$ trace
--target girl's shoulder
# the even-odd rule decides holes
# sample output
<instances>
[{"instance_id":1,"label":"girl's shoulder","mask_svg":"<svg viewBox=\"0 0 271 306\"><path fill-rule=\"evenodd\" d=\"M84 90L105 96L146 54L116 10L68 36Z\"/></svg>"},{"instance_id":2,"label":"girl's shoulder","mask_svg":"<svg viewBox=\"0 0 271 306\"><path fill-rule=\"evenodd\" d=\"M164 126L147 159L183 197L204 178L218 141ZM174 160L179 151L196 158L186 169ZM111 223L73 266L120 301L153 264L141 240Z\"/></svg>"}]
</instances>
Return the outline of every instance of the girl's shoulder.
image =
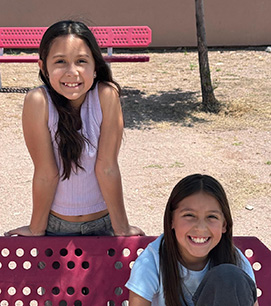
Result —
<instances>
[{"instance_id":1,"label":"girl's shoulder","mask_svg":"<svg viewBox=\"0 0 271 306\"><path fill-rule=\"evenodd\" d=\"M159 256L159 251L160 245L164 235L162 234L153 241L149 243L145 250L142 254L145 252L145 254L152 254L152 256L156 258L156 256L158 260Z\"/></svg>"},{"instance_id":2,"label":"girl's shoulder","mask_svg":"<svg viewBox=\"0 0 271 306\"><path fill-rule=\"evenodd\" d=\"M43 87L38 87L29 91L26 95L24 101L24 113L30 113L32 118L32 116L36 116L40 117L41 116L45 116L46 119L48 119L48 101L45 90Z\"/></svg>"},{"instance_id":3,"label":"girl's shoulder","mask_svg":"<svg viewBox=\"0 0 271 306\"><path fill-rule=\"evenodd\" d=\"M28 92L25 97L25 103L33 105L33 107L36 106L47 105L47 98L45 90L43 87L38 87L28 91Z\"/></svg>"},{"instance_id":4,"label":"girl's shoulder","mask_svg":"<svg viewBox=\"0 0 271 306\"><path fill-rule=\"evenodd\" d=\"M242 252L239 248L235 247L238 255L239 257L239 261L237 265L245 272L255 281L255 277L252 266L247 258Z\"/></svg>"},{"instance_id":5,"label":"girl's shoulder","mask_svg":"<svg viewBox=\"0 0 271 306\"><path fill-rule=\"evenodd\" d=\"M98 86L98 90L100 99L111 99L113 98L119 100L119 92L117 87L115 84L108 82L109 83L100 82L96 85Z\"/></svg>"},{"instance_id":6,"label":"girl's shoulder","mask_svg":"<svg viewBox=\"0 0 271 306\"><path fill-rule=\"evenodd\" d=\"M116 86L112 83L105 83L99 82L98 85L98 91L99 99L103 115L103 118L111 118L112 120L112 115L114 118L118 118L122 116L122 113L120 99L118 90Z\"/></svg>"}]
</instances>

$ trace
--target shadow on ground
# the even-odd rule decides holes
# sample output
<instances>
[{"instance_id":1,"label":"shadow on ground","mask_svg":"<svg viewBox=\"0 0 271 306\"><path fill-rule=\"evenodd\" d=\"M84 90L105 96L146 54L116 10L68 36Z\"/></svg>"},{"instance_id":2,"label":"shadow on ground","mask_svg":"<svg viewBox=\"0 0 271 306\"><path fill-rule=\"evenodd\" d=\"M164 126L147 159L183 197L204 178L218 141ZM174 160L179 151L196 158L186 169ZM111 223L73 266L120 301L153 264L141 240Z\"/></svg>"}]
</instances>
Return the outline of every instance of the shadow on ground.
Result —
<instances>
[{"instance_id":1,"label":"shadow on ground","mask_svg":"<svg viewBox=\"0 0 271 306\"><path fill-rule=\"evenodd\" d=\"M128 87L124 87L122 92L123 110L125 125L126 128L135 129L147 128L156 123L168 122L172 124L176 123L186 126L193 126L193 123L202 123L206 120L195 117L196 113L202 112L201 108L201 104L198 100L198 92L184 92L178 89L171 91L160 92L157 94L147 96L146 93L139 90Z\"/></svg>"}]
</instances>

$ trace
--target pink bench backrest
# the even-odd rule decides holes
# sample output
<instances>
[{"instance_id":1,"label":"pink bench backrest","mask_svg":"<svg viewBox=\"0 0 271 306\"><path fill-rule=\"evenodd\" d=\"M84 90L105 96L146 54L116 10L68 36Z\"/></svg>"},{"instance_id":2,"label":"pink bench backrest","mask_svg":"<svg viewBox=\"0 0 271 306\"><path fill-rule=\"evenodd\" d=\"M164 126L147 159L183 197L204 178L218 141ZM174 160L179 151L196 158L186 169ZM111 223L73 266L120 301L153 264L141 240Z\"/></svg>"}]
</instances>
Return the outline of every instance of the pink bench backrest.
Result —
<instances>
[{"instance_id":1,"label":"pink bench backrest","mask_svg":"<svg viewBox=\"0 0 271 306\"><path fill-rule=\"evenodd\" d=\"M100 47L120 47L124 48L129 47L147 47L151 42L151 29L146 26L124 26L122 27L89 27L93 33ZM47 28L48 27L0 27L0 48L38 48L42 37Z\"/></svg>"},{"instance_id":2,"label":"pink bench backrest","mask_svg":"<svg viewBox=\"0 0 271 306\"><path fill-rule=\"evenodd\" d=\"M28 305L32 306L43 305L58 305L63 306L68 305L83 306L125 306L128 299L128 291L124 286L129 276L131 267L138 254L156 237L22 237L14 237L8 238L0 237L0 305ZM261 263L261 270L255 271L258 287L262 293L259 299L260 306L271 306L270 286L271 282L271 272L270 267L271 253L256 237L235 237L236 244L241 250L249 255L248 249L252 250L253 254L249 259L256 269L256 262Z\"/></svg>"}]
</instances>

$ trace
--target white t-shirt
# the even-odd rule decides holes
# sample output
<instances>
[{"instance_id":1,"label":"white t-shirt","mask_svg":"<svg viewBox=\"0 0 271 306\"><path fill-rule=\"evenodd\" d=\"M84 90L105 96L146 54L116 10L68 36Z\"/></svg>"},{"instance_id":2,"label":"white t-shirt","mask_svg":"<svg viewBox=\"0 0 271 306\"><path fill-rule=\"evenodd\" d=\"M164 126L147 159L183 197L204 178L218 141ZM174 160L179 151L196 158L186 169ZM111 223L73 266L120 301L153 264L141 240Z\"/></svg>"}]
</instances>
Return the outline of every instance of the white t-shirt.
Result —
<instances>
[{"instance_id":1,"label":"white t-shirt","mask_svg":"<svg viewBox=\"0 0 271 306\"><path fill-rule=\"evenodd\" d=\"M162 235L148 245L148 246L136 260L132 269L130 277L126 285L127 288L149 301L152 302L151 306L165 306L162 279L159 279L159 248L163 235ZM189 306L194 306L192 299L193 294L194 294L209 268L209 261L201 271L194 271L186 269L185 267L180 265L182 269L182 276L184 279L183 291L185 299ZM249 262L239 249L237 249L239 252L242 260L242 264L241 268L255 281L253 270Z\"/></svg>"}]
</instances>

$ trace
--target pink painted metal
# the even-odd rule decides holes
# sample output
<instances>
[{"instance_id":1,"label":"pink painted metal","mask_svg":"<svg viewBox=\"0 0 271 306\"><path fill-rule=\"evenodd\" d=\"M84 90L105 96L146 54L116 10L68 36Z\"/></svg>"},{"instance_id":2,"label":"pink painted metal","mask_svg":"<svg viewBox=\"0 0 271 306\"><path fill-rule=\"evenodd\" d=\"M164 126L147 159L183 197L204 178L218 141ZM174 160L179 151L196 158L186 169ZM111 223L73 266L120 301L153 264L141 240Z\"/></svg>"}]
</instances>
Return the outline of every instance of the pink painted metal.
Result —
<instances>
[{"instance_id":1,"label":"pink painted metal","mask_svg":"<svg viewBox=\"0 0 271 306\"><path fill-rule=\"evenodd\" d=\"M53 305L68 306L72 305L77 306L125 306L128 299L128 291L124 286L129 276L131 267L136 258L149 242L153 241L156 237L8 237L0 237L0 305L28 305L32 306L43 305L49 306ZM259 298L259 306L271 306L270 286L271 280L271 252L255 237L234 237L236 244L247 256L254 268L258 287L261 291Z\"/></svg>"},{"instance_id":2,"label":"pink painted metal","mask_svg":"<svg viewBox=\"0 0 271 306\"><path fill-rule=\"evenodd\" d=\"M118 26L114 27L89 27L93 33L98 43L101 48L114 47L120 48L137 47L147 47L151 42L151 29L146 26ZM45 27L0 27L0 48L27 48L29 49L34 48L38 48L41 39L43 35L47 28Z\"/></svg>"},{"instance_id":3,"label":"pink painted metal","mask_svg":"<svg viewBox=\"0 0 271 306\"><path fill-rule=\"evenodd\" d=\"M0 237L0 304L7 300L10 306L21 300L25 305L61 305L92 306L108 305L112 306L122 305L128 298L128 291L124 286L129 276L130 266L144 247L155 238L149 237L133 237L129 238L121 237L17 237L6 238Z\"/></svg>"},{"instance_id":4,"label":"pink painted metal","mask_svg":"<svg viewBox=\"0 0 271 306\"><path fill-rule=\"evenodd\" d=\"M110 56L106 55L104 57L105 61L110 63L115 62L145 62L149 61L149 56L145 56L141 55L142 56L132 55L114 55ZM15 63L13 62L20 63L30 63L37 62L39 58L37 55L22 56L18 55L14 56L12 55L3 55L5 56L0 56L0 62L3 63Z\"/></svg>"},{"instance_id":5,"label":"pink painted metal","mask_svg":"<svg viewBox=\"0 0 271 306\"><path fill-rule=\"evenodd\" d=\"M239 249L244 253L250 262L253 268L255 274L257 286L257 293L260 306L270 306L271 304L271 252L258 238L254 237L245 237L234 237L234 242Z\"/></svg>"}]
</instances>

